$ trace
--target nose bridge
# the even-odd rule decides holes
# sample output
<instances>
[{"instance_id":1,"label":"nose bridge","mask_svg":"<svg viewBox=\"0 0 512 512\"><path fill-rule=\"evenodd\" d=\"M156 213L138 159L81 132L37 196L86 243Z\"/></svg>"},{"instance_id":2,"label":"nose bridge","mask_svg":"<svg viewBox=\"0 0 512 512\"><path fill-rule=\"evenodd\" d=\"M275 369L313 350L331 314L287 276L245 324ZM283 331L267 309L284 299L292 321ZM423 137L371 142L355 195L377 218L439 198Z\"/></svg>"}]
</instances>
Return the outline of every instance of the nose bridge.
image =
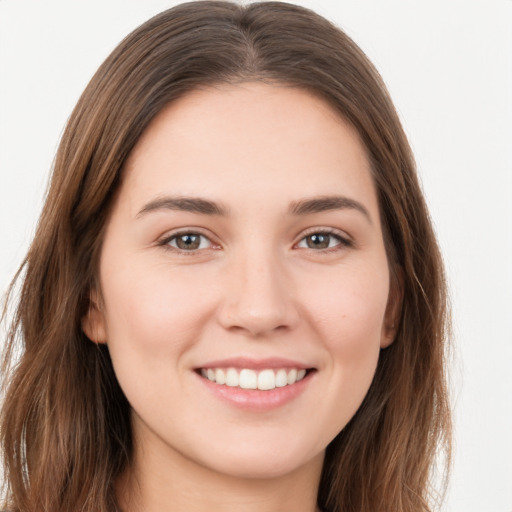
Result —
<instances>
[{"instance_id":1,"label":"nose bridge","mask_svg":"<svg viewBox=\"0 0 512 512\"><path fill-rule=\"evenodd\" d=\"M231 284L224 298L224 305L222 309L222 322L225 327L245 330L253 335L259 335L273 331L280 328L291 327L296 319L295 310L291 295L291 290L286 271L279 255L272 247L259 244L255 248L252 244L234 256L230 266L229 277Z\"/></svg>"}]
</instances>

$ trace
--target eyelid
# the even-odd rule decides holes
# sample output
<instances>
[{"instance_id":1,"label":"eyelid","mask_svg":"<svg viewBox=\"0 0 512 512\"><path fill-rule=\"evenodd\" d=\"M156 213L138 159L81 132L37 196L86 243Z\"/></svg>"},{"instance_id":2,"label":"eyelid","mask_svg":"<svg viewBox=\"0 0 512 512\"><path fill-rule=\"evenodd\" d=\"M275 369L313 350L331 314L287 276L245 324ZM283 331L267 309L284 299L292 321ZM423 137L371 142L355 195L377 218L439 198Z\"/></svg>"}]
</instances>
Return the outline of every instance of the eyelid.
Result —
<instances>
[{"instance_id":1,"label":"eyelid","mask_svg":"<svg viewBox=\"0 0 512 512\"><path fill-rule=\"evenodd\" d=\"M315 227L309 228L302 232L300 236L294 246L295 247L307 237L314 234L328 235L336 238L341 242L334 247L323 249L308 249L317 252L326 252L338 250L345 248L353 247L354 243L353 239L344 231L335 228L329 227Z\"/></svg>"},{"instance_id":2,"label":"eyelid","mask_svg":"<svg viewBox=\"0 0 512 512\"><path fill-rule=\"evenodd\" d=\"M184 228L180 228L166 233L158 239L156 245L173 252L181 254L191 255L205 252L211 250L216 250L220 248L220 244L216 241L214 236L211 233L207 232L201 228L195 227L186 227ZM176 247L170 245L170 241L180 236L187 235L187 234L194 235L198 235L205 238L210 242L210 246L207 248L191 250L182 250Z\"/></svg>"},{"instance_id":3,"label":"eyelid","mask_svg":"<svg viewBox=\"0 0 512 512\"><path fill-rule=\"evenodd\" d=\"M157 240L156 245L177 253L191 255L221 248L221 244L217 242L212 234L201 228L195 227L186 227L177 229L173 231L167 232ZM341 242L334 247L322 249L308 249L320 253L324 253L354 246L354 241L346 232L335 228L319 226L309 228L302 232L293 246L295 248L307 237L314 234L328 235L338 239ZM207 239L212 244L208 248L188 250L183 250L169 245L170 241L178 237L187 234L193 234L201 236Z\"/></svg>"}]
</instances>

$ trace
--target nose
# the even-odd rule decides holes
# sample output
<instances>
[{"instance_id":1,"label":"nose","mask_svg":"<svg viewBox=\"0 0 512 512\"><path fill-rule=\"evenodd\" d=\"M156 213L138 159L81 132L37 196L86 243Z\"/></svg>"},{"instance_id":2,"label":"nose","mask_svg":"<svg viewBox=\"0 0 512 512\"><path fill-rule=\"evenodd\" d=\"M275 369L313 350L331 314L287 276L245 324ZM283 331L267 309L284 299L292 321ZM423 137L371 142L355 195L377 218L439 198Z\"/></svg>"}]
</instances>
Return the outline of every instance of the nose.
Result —
<instances>
[{"instance_id":1,"label":"nose","mask_svg":"<svg viewBox=\"0 0 512 512\"><path fill-rule=\"evenodd\" d=\"M242 256L230 266L226 280L229 284L225 289L223 299L218 312L219 323L227 330L243 332L254 337L263 337L279 331L286 331L292 329L297 324L299 317L297 306L294 300L293 284L287 276L287 273L275 255L262 253L256 254Z\"/></svg>"}]
</instances>

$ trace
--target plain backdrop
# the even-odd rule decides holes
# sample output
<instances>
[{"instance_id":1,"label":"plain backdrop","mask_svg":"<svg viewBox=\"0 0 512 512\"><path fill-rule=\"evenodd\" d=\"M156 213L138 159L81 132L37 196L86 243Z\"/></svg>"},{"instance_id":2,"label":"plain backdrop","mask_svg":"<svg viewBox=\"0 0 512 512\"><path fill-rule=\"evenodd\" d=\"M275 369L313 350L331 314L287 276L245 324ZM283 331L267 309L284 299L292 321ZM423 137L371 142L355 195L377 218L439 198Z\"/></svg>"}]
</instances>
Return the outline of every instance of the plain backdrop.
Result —
<instances>
[{"instance_id":1,"label":"plain backdrop","mask_svg":"<svg viewBox=\"0 0 512 512\"><path fill-rule=\"evenodd\" d=\"M359 44L377 66L389 88L415 152L424 189L446 261L453 305L454 325L454 353L451 376L455 424L455 453L451 484L444 511L457 512L512 512L512 0L297 0L337 23ZM3 293L28 247L42 203L51 164L63 127L78 97L97 67L118 42L130 31L152 15L177 3L169 0L0 0L0 289Z\"/></svg>"}]
</instances>

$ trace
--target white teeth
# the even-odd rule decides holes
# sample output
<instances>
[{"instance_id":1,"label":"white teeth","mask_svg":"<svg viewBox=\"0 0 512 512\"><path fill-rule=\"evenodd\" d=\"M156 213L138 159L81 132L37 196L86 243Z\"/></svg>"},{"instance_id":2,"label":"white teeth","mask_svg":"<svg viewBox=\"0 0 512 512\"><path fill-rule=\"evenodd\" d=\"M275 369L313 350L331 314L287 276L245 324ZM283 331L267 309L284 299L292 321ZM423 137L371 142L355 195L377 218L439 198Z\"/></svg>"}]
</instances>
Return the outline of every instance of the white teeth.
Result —
<instances>
[{"instance_id":1,"label":"white teeth","mask_svg":"<svg viewBox=\"0 0 512 512\"><path fill-rule=\"evenodd\" d=\"M258 389L263 390L268 390L276 388L275 382L276 378L273 370L269 369L268 370L264 370L259 373L257 380L257 385Z\"/></svg>"},{"instance_id":2,"label":"white teeth","mask_svg":"<svg viewBox=\"0 0 512 512\"><path fill-rule=\"evenodd\" d=\"M225 383L227 386L234 387L238 387L239 385L239 376L237 371L233 368L230 368L227 370Z\"/></svg>"},{"instance_id":3,"label":"white teeth","mask_svg":"<svg viewBox=\"0 0 512 512\"><path fill-rule=\"evenodd\" d=\"M215 381L219 384L225 384L226 380L226 375L223 369L216 369L215 372Z\"/></svg>"},{"instance_id":4,"label":"white teeth","mask_svg":"<svg viewBox=\"0 0 512 512\"><path fill-rule=\"evenodd\" d=\"M297 370L295 369L293 369L288 372L287 381L289 385L290 385L296 382L297 378Z\"/></svg>"},{"instance_id":5,"label":"white teeth","mask_svg":"<svg viewBox=\"0 0 512 512\"><path fill-rule=\"evenodd\" d=\"M201 375L211 381L221 385L226 385L230 387L239 387L243 389L260 390L270 390L288 385L291 385L303 379L306 374L306 370L293 368L289 370L283 369L266 369L259 371L248 369L244 369L238 370L234 368L212 368L204 369L201 369Z\"/></svg>"},{"instance_id":6,"label":"white teeth","mask_svg":"<svg viewBox=\"0 0 512 512\"><path fill-rule=\"evenodd\" d=\"M257 385L258 379L256 372L253 370L248 369L244 369L240 371L239 380L239 386L243 389L257 389Z\"/></svg>"},{"instance_id":7,"label":"white teeth","mask_svg":"<svg viewBox=\"0 0 512 512\"><path fill-rule=\"evenodd\" d=\"M288 383L288 379L286 370L282 369L280 369L276 374L275 382L275 386L278 387L283 387L287 385Z\"/></svg>"}]
</instances>

